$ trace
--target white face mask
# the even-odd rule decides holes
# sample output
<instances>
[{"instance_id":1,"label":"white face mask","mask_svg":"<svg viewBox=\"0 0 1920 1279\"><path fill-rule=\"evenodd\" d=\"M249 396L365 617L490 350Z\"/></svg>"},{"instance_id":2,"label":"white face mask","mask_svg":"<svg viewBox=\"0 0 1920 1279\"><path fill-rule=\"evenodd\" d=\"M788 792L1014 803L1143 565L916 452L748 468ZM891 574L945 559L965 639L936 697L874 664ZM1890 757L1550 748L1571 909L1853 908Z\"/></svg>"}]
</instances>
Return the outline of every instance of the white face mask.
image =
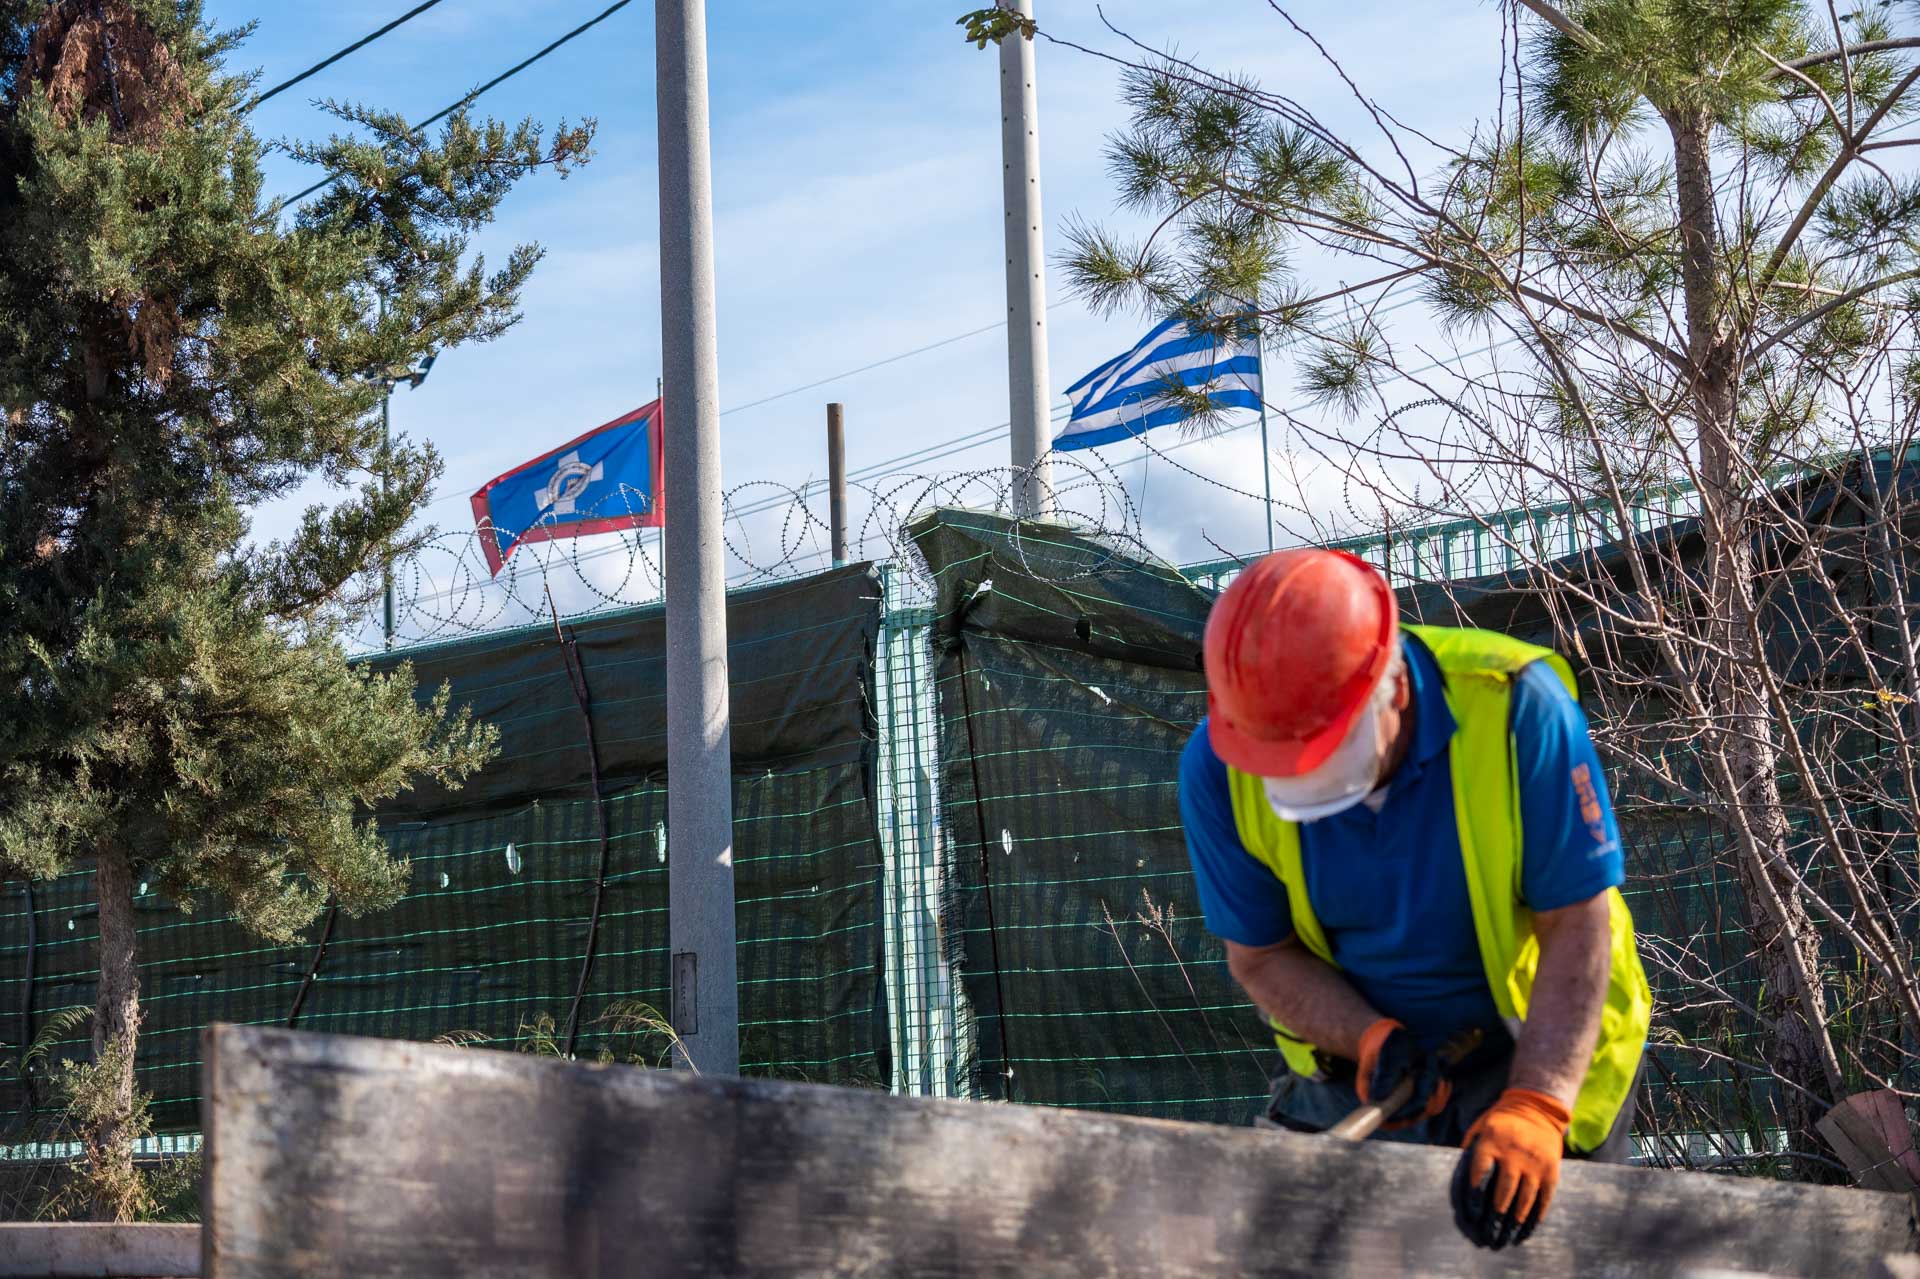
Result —
<instances>
[{"instance_id":1,"label":"white face mask","mask_svg":"<svg viewBox=\"0 0 1920 1279\"><path fill-rule=\"evenodd\" d=\"M1378 682L1367 704L1339 746L1321 765L1305 775L1263 779L1266 796L1275 814L1287 822L1308 822L1335 815L1361 802L1378 784L1380 749L1379 719L1393 697L1395 669L1390 668Z\"/></svg>"}]
</instances>

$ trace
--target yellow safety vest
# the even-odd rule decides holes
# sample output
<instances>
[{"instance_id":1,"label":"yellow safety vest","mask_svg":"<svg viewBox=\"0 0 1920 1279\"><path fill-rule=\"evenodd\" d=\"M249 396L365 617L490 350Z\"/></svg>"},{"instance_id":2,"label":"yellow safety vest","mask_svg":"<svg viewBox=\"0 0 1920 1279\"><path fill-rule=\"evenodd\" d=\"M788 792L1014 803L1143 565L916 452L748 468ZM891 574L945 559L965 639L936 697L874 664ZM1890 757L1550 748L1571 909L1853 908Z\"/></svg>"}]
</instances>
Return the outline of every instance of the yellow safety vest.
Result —
<instances>
[{"instance_id":1,"label":"yellow safety vest","mask_svg":"<svg viewBox=\"0 0 1920 1279\"><path fill-rule=\"evenodd\" d=\"M1489 631L1425 626L1404 627L1431 650L1444 677L1445 698L1458 726L1448 746L1458 832L1480 952L1496 1007L1512 1028L1524 1021L1540 953L1528 910L1521 898L1522 835L1517 776L1509 719L1513 679L1534 661L1546 661L1574 696L1578 691L1570 666L1558 653ZM1631 916L1617 888L1608 891L1612 936L1610 980L1596 1050L1574 1106L1568 1141L1574 1151L1589 1152L1603 1144L1628 1096L1647 1037L1652 996L1637 953ZM1330 947L1307 893L1298 826L1274 814L1259 777L1229 769L1230 794L1238 835L1248 852L1274 872L1286 887L1295 934L1310 952L1333 964ZM1279 1048L1290 1069L1309 1077L1319 1073L1315 1047L1274 1025Z\"/></svg>"}]
</instances>

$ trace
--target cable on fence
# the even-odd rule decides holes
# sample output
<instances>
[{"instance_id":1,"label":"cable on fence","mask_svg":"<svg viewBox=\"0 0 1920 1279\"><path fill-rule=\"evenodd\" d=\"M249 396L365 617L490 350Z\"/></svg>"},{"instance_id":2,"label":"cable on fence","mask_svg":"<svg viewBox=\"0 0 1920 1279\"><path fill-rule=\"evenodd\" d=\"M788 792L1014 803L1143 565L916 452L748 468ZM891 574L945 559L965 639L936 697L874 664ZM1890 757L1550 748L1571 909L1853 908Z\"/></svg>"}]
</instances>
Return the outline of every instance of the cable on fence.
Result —
<instances>
[{"instance_id":1,"label":"cable on fence","mask_svg":"<svg viewBox=\"0 0 1920 1279\"><path fill-rule=\"evenodd\" d=\"M317 943L307 972L296 994L287 1016L285 1024L288 1029L295 1028L307 997L316 980L328 950L335 929L339 911L337 900L330 895L326 916L321 935Z\"/></svg>"},{"instance_id":2,"label":"cable on fence","mask_svg":"<svg viewBox=\"0 0 1920 1279\"><path fill-rule=\"evenodd\" d=\"M480 534L460 529L439 534L393 565L397 625L408 647L531 624L546 625L555 614L554 596L570 582L576 598L566 602L566 617L660 603L665 578L655 544L642 529L603 534L589 541L523 539L497 574L486 560ZM1147 538L1143 513L1115 464L1098 453L1054 454L1042 459L1052 468L1055 515L1049 525L1016 524L1005 548L1023 572L1056 585L1091 579L1128 560L1157 558ZM922 596L932 591L908 529L939 508L965 507L1013 520L1013 496L1027 476L1003 467L937 474L893 473L853 481L849 488L866 506L851 536L857 558L895 563L909 589ZM732 486L723 496L723 537L730 561L729 589L795 578L828 567L828 524L812 504L823 496L817 485L754 480ZM1264 507L1265 497L1187 465L1151 439L1141 438L1143 454L1214 490ZM1432 529L1433 505L1397 504L1390 513L1397 558L1403 544L1419 548ZM579 514L605 527L645 509L632 489L622 486ZM1378 550L1380 523L1361 524L1347 533L1315 523L1307 535L1317 542ZM1105 553L1056 560L1047 526L1068 524L1085 546ZM1387 422L1414 408L1461 407L1429 396L1388 414ZM364 621L354 642L370 651L379 641L378 628ZM1201 529L1197 533L1227 561L1240 559ZM1312 518L1305 504L1275 499L1275 506Z\"/></svg>"},{"instance_id":3,"label":"cable on fence","mask_svg":"<svg viewBox=\"0 0 1920 1279\"><path fill-rule=\"evenodd\" d=\"M398 624L408 646L538 623L544 625L554 613L553 596L570 581L576 598L566 601L566 616L659 603L665 580L655 543L641 530L602 534L589 541L523 539L497 573L487 561L479 533L462 529L439 534L392 566ZM1006 548L1022 570L1056 585L1091 578L1128 559L1155 559L1139 504L1117 468L1130 464L1093 452L1053 453L1042 459L1052 470L1053 520L1107 553L1055 563L1044 528L1018 524ZM893 472L854 477L848 488L866 504L853 537L857 558L896 562L922 595L929 589L908 529L936 509L962 506L1014 519L1013 496L1031 476L1012 467L941 473ZM723 494L723 537L731 564L730 589L789 579L825 568L830 560L828 523L812 505L823 493L812 481L795 486L754 479L733 486ZM1303 501L1274 498L1273 505L1312 524L1304 535L1317 542L1379 547L1380 517L1364 518L1348 497L1350 531L1322 524ZM1141 457L1162 459L1174 472L1222 494L1265 508L1267 497L1188 465L1173 454L1196 440L1164 445L1140 435ZM1391 517L1397 558L1402 544L1419 546L1440 506L1409 500L1379 514ZM577 517L615 527L646 508L633 489L620 485ZM1387 413L1376 430L1388 429L1407 412L1436 409L1471 416L1472 410L1457 402L1427 395ZM1484 461L1470 461L1464 475L1447 481L1447 494L1457 494L1487 469ZM363 624L355 642L373 648L376 632ZM1237 558L1202 529L1198 533L1226 559Z\"/></svg>"},{"instance_id":4,"label":"cable on fence","mask_svg":"<svg viewBox=\"0 0 1920 1279\"><path fill-rule=\"evenodd\" d=\"M563 1038L565 1055L572 1057L576 1051L580 1011L594 965L610 855L610 843L606 804L603 796L600 764L591 711L591 700L575 636L563 634L557 613L554 609L554 632L565 664L570 686L581 715L583 738L588 757L591 791L598 832L598 862L584 951L564 1027Z\"/></svg>"},{"instance_id":5,"label":"cable on fence","mask_svg":"<svg viewBox=\"0 0 1920 1279\"><path fill-rule=\"evenodd\" d=\"M972 778L973 802L979 835L980 867L993 969L996 1021L1003 1071L1003 1100L1012 1102L1015 1073L1007 1028L1008 1016L990 867L989 829L985 819L983 782L979 770L979 751L976 743L973 711L969 686L971 673L964 636L956 635L959 674L963 703L963 715L968 741L968 760Z\"/></svg>"}]
</instances>

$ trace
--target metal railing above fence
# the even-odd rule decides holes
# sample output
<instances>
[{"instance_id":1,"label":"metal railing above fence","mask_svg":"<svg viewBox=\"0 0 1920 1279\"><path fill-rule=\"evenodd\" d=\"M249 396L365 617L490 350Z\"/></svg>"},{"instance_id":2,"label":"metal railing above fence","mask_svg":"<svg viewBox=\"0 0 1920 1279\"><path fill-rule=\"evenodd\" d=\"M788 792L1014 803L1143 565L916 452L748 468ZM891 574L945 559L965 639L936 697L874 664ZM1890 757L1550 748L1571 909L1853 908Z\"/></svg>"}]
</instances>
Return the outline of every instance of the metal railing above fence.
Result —
<instances>
[{"instance_id":1,"label":"metal railing above fence","mask_svg":"<svg viewBox=\"0 0 1920 1279\"><path fill-rule=\"evenodd\" d=\"M1506 573L1530 563L1545 562L1620 539L1623 531L1613 511L1560 502L1504 510L1487 516L1437 520L1321 544L1343 550L1377 566L1395 581L1456 581ZM1639 497L1631 508L1633 533L1641 533L1698 513L1697 496L1689 486L1668 486ZM1196 584L1217 591L1225 588L1246 561L1229 557L1182 565L1181 572Z\"/></svg>"}]
</instances>

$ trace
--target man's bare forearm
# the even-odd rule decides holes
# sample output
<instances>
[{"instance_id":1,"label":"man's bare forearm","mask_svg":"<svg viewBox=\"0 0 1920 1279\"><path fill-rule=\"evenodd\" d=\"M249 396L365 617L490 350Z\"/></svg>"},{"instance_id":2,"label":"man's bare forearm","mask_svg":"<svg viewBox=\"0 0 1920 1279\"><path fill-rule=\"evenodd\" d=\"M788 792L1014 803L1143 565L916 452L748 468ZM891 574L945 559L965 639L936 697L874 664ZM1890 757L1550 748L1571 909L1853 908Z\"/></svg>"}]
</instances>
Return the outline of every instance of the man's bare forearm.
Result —
<instances>
[{"instance_id":1,"label":"man's bare forearm","mask_svg":"<svg viewBox=\"0 0 1920 1279\"><path fill-rule=\"evenodd\" d=\"M1291 1034L1337 1056L1358 1060L1362 1035L1380 1016L1337 971L1291 938L1279 945L1257 948L1226 942L1229 969L1258 1007Z\"/></svg>"},{"instance_id":2,"label":"man's bare forearm","mask_svg":"<svg viewBox=\"0 0 1920 1279\"><path fill-rule=\"evenodd\" d=\"M1610 976L1611 945L1608 895L1603 893L1585 902L1534 915L1534 928L1542 950L1524 1025L1518 1039L1509 1085L1552 1095L1571 1108L1587 1072L1597 1040Z\"/></svg>"}]
</instances>

